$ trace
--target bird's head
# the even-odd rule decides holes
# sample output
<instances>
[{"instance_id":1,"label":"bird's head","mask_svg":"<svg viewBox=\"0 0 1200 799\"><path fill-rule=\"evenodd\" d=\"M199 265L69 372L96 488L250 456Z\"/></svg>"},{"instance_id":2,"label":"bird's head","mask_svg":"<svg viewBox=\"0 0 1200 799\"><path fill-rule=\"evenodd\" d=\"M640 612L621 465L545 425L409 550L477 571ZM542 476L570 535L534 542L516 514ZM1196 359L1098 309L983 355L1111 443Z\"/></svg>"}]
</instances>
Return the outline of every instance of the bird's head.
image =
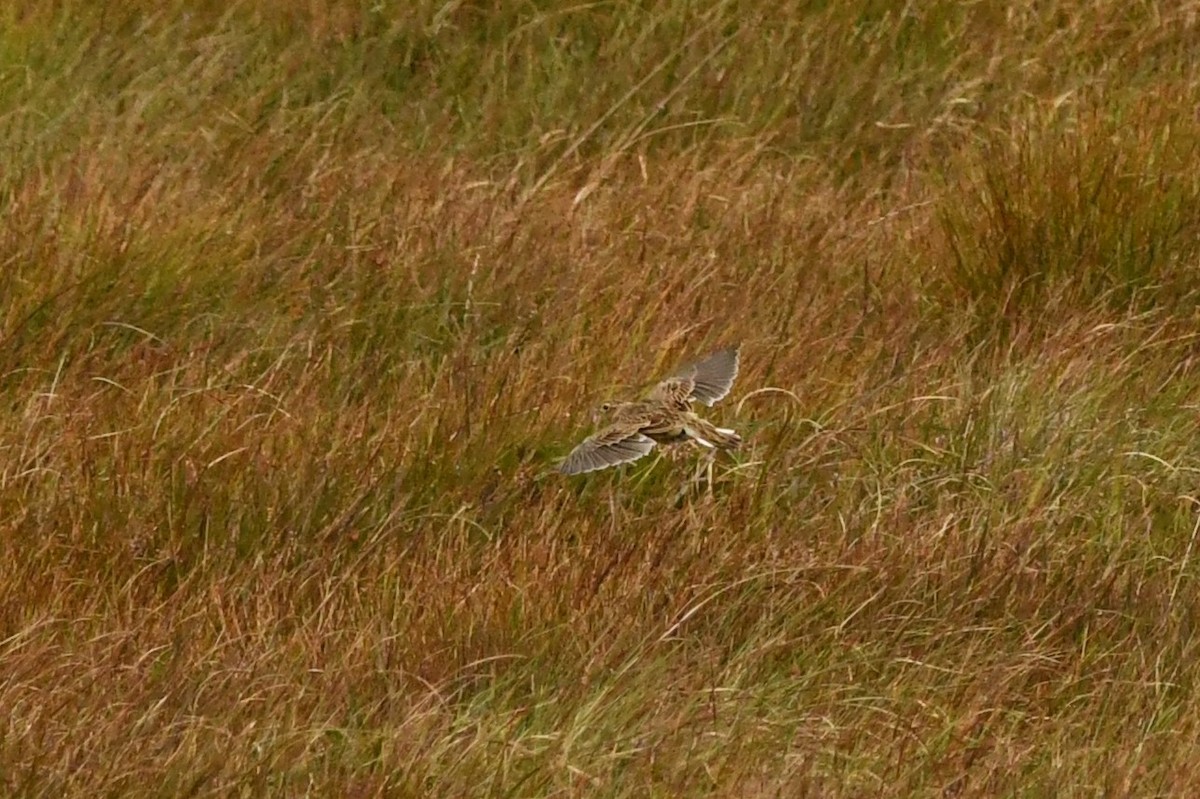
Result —
<instances>
[{"instance_id":1,"label":"bird's head","mask_svg":"<svg viewBox=\"0 0 1200 799\"><path fill-rule=\"evenodd\" d=\"M619 403L610 401L606 401L597 406L593 409L592 416L594 423L600 423L609 419L616 408L618 407Z\"/></svg>"}]
</instances>

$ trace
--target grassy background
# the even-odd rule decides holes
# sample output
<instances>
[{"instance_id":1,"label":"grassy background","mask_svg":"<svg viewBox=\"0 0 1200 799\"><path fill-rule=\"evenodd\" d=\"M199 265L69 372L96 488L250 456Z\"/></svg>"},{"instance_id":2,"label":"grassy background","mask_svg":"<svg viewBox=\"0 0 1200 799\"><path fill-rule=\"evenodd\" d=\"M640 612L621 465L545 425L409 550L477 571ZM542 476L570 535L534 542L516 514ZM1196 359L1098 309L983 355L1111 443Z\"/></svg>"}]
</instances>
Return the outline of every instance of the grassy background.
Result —
<instances>
[{"instance_id":1,"label":"grassy background","mask_svg":"<svg viewBox=\"0 0 1200 799\"><path fill-rule=\"evenodd\" d=\"M0 718L0 791L9 796L1184 796L1200 791L1198 404L1200 400L1200 16L1191 3L1058 2L563 2L93 3L65 0L0 11ZM663 460L567 480L546 470L589 430L588 410L605 397L632 391L687 357L741 340L744 366L733 396L714 414L749 440L709 494L675 500L691 465Z\"/></svg>"}]
</instances>

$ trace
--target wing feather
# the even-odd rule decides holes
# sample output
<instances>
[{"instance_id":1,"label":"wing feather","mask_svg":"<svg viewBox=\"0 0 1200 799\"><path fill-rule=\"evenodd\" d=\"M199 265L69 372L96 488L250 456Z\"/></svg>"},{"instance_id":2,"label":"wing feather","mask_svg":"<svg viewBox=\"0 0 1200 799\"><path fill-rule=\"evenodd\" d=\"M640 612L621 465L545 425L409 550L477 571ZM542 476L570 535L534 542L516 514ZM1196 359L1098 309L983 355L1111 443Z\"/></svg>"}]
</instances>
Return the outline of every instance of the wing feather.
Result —
<instances>
[{"instance_id":1,"label":"wing feather","mask_svg":"<svg viewBox=\"0 0 1200 799\"><path fill-rule=\"evenodd\" d=\"M699 401L707 406L711 406L729 394L738 373L740 357L740 344L714 353L680 371L689 377L693 385L688 397Z\"/></svg>"},{"instance_id":2,"label":"wing feather","mask_svg":"<svg viewBox=\"0 0 1200 799\"><path fill-rule=\"evenodd\" d=\"M666 402L673 404L684 404L688 402L694 390L695 385L692 375L677 375L666 379L659 383L650 393L648 398L652 400Z\"/></svg>"},{"instance_id":3,"label":"wing feather","mask_svg":"<svg viewBox=\"0 0 1200 799\"><path fill-rule=\"evenodd\" d=\"M593 471L636 460L648 454L654 448L654 441L627 425L613 425L584 440L563 461L558 468L561 473L570 475Z\"/></svg>"}]
</instances>

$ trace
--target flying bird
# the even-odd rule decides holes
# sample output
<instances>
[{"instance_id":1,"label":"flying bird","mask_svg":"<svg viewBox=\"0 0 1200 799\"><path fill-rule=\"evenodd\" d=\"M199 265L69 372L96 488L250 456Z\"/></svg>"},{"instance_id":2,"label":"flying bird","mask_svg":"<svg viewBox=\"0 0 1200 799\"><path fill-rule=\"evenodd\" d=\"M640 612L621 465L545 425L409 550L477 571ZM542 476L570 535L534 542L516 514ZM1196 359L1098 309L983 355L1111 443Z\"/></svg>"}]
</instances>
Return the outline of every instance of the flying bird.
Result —
<instances>
[{"instance_id":1,"label":"flying bird","mask_svg":"<svg viewBox=\"0 0 1200 799\"><path fill-rule=\"evenodd\" d=\"M739 345L711 354L682 368L658 384L644 399L626 402L605 403L600 409L610 423L579 444L558 467L559 472L570 475L593 471L636 460L650 453L656 445L668 446L689 442L711 449L735 449L742 441L733 429L717 427L692 411L692 403L698 401L709 408L728 394L738 373L739 363Z\"/></svg>"}]
</instances>

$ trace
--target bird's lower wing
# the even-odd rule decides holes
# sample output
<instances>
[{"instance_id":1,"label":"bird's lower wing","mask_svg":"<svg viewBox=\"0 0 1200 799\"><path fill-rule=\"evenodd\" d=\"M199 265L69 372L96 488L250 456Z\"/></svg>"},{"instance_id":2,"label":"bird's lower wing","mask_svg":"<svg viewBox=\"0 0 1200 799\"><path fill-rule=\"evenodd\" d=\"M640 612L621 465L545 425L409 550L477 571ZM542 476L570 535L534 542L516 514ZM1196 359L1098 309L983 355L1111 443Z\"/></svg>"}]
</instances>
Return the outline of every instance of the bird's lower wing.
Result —
<instances>
[{"instance_id":1,"label":"bird's lower wing","mask_svg":"<svg viewBox=\"0 0 1200 799\"><path fill-rule=\"evenodd\" d=\"M654 448L654 441L635 430L631 432L627 426L608 428L585 440L570 453L558 467L558 471L568 475L589 472L636 460L648 454Z\"/></svg>"}]
</instances>

